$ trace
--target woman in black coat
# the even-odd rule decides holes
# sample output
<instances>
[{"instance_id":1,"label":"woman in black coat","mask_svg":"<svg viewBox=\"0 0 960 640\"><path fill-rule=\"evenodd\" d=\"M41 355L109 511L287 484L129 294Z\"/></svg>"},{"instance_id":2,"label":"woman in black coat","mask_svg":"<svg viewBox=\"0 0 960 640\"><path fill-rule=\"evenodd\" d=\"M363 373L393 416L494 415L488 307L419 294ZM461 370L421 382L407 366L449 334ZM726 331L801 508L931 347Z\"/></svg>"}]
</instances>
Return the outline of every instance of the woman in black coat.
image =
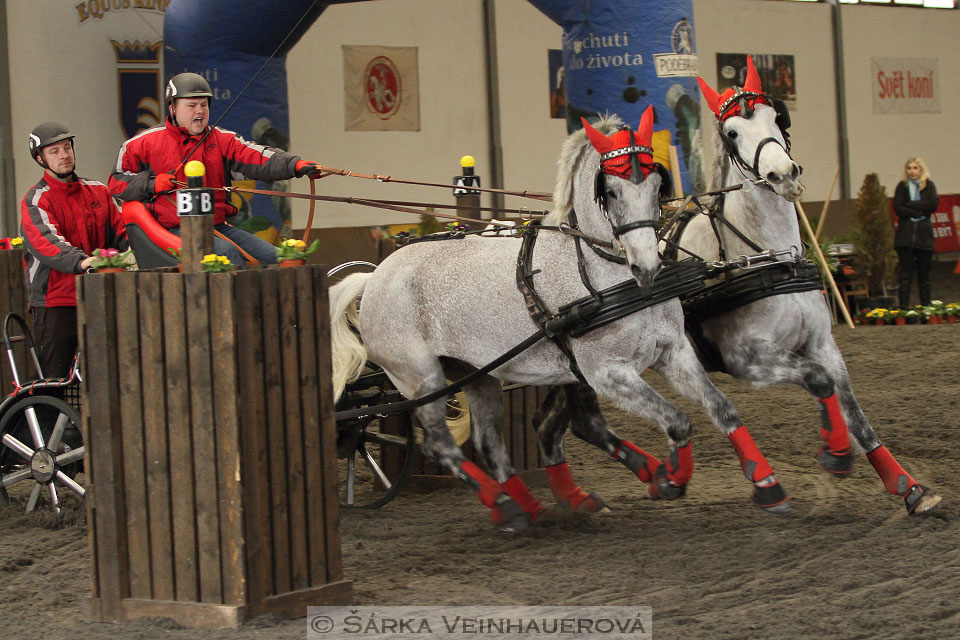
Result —
<instances>
[{"instance_id":1,"label":"woman in black coat","mask_svg":"<svg viewBox=\"0 0 960 640\"><path fill-rule=\"evenodd\" d=\"M931 300L931 284L930 273L934 242L933 226L931 216L938 206L938 196L934 182L930 178L924 161L917 157L910 157L905 164L905 179L898 183L894 196L894 210L898 218L898 224L895 235L894 245L899 257L899 302L901 309L909 306L910 290L914 271L917 275L919 296L921 305L929 305Z\"/></svg>"}]
</instances>

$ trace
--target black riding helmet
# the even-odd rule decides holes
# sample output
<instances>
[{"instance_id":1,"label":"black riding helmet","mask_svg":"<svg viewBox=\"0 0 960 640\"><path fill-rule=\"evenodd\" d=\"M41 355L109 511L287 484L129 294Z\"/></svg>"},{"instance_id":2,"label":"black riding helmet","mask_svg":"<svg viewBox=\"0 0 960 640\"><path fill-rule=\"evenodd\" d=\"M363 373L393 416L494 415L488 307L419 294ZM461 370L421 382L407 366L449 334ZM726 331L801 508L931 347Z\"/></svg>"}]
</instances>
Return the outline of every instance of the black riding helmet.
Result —
<instances>
[{"instance_id":1,"label":"black riding helmet","mask_svg":"<svg viewBox=\"0 0 960 640\"><path fill-rule=\"evenodd\" d=\"M208 98L208 104L213 95L210 85L203 76L195 73L186 72L177 75L170 79L167 84L165 90L165 98L168 108L173 104L174 99L204 97ZM175 125L179 125L171 114L171 119Z\"/></svg>"},{"instance_id":2,"label":"black riding helmet","mask_svg":"<svg viewBox=\"0 0 960 640\"><path fill-rule=\"evenodd\" d=\"M183 98L200 97L212 98L213 94L209 84L201 75L187 72L179 74L170 79L166 85L165 94L165 99L168 105L175 99Z\"/></svg>"},{"instance_id":3,"label":"black riding helmet","mask_svg":"<svg viewBox=\"0 0 960 640\"><path fill-rule=\"evenodd\" d=\"M45 168L49 168L41 153L42 148L55 143L68 139L71 141L71 147L73 147L75 135L71 132L62 124L55 122L46 122L35 127L29 136L29 149L32 157L36 160ZM71 174L61 174L54 172L61 179L69 176Z\"/></svg>"}]
</instances>

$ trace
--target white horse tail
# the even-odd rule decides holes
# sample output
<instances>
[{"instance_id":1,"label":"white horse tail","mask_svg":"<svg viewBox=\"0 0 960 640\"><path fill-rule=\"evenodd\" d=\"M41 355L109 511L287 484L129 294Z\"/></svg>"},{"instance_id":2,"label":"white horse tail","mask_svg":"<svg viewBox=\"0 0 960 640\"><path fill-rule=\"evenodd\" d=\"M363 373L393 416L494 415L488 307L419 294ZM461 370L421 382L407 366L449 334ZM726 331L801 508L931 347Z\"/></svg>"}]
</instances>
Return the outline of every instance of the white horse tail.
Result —
<instances>
[{"instance_id":1,"label":"white horse tail","mask_svg":"<svg viewBox=\"0 0 960 640\"><path fill-rule=\"evenodd\" d=\"M367 359L367 352L356 333L349 325L357 325L359 313L357 301L373 273L356 273L350 275L329 289L329 303L331 324L330 328L332 361L332 375L334 391L334 403L338 400L347 384L358 378Z\"/></svg>"}]
</instances>

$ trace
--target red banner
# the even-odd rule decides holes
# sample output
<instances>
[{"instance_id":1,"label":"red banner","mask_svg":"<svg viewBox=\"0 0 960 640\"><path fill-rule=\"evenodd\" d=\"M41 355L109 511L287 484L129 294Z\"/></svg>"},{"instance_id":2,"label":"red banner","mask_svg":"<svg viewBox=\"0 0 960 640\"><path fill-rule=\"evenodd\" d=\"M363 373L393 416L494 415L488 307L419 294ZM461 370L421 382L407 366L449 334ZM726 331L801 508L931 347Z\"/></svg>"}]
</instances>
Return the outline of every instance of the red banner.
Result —
<instances>
[{"instance_id":1,"label":"red banner","mask_svg":"<svg viewBox=\"0 0 960 640\"><path fill-rule=\"evenodd\" d=\"M938 208L932 215L935 243L935 253L954 252L960 251L960 194L950 194L948 195L940 195ZM896 225L896 217L893 213L893 200L890 199L890 211Z\"/></svg>"}]
</instances>

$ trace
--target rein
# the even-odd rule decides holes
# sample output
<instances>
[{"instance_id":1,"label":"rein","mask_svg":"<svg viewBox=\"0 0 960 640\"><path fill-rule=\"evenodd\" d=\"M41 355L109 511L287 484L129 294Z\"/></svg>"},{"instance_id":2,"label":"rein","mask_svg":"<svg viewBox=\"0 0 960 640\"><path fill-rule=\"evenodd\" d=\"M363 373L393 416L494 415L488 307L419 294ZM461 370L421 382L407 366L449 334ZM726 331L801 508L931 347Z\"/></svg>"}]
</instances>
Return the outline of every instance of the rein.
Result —
<instances>
[{"instance_id":1,"label":"rein","mask_svg":"<svg viewBox=\"0 0 960 640\"><path fill-rule=\"evenodd\" d=\"M318 169L330 175L336 175L376 180L385 183L390 182L402 184L450 189L454 189L456 185L408 180L380 174L363 174L344 169L339 169L318 165ZM540 200L545 201L552 201L552 194L528 191L517 191L493 188L485 188L470 186L471 191L501 194Z\"/></svg>"}]
</instances>

